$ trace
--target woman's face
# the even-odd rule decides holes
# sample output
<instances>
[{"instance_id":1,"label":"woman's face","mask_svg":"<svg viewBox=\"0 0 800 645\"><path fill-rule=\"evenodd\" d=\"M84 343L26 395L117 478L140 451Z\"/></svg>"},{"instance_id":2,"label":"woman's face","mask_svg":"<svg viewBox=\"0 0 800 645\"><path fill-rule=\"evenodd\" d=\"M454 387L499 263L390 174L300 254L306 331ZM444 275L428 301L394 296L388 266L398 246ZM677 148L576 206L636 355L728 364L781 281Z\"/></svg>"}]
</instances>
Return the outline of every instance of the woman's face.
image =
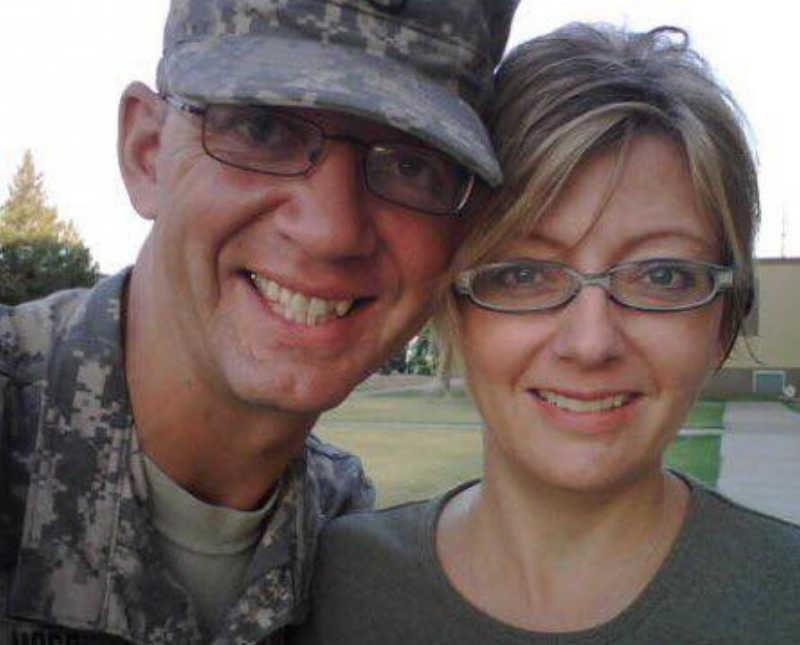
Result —
<instances>
[{"instance_id":1,"label":"woman's face","mask_svg":"<svg viewBox=\"0 0 800 645\"><path fill-rule=\"evenodd\" d=\"M720 359L721 297L701 308L682 312L643 312L613 303L602 288L588 285L568 304L554 310L521 314L498 313L479 308L464 299L460 304L463 352L470 387L486 422L486 476L494 470L549 486L586 491L610 490L658 471L665 448L680 428L708 373ZM674 258L718 262L720 245L709 218L697 210L688 170L677 146L658 136L641 136L634 141L610 199L602 206L616 161L613 153L594 156L577 172L553 210L544 217L531 237L509 240L497 260L526 257L560 261L584 273L602 272L622 262L654 258Z\"/></svg>"}]
</instances>

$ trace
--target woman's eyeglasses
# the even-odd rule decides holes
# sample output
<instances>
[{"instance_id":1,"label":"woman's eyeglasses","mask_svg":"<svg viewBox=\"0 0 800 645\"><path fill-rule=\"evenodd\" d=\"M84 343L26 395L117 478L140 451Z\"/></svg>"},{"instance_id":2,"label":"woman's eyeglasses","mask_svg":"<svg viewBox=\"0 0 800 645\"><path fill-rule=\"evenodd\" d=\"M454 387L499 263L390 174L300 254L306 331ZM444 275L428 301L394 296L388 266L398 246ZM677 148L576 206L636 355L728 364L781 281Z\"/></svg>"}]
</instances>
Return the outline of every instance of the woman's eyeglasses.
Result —
<instances>
[{"instance_id":1,"label":"woman's eyeglasses","mask_svg":"<svg viewBox=\"0 0 800 645\"><path fill-rule=\"evenodd\" d=\"M495 311L513 313L533 312L557 308L571 301L584 286L599 286L606 290L613 301L621 305L642 311L681 311L700 307L710 302L721 292L733 286L734 269L709 263L677 259L652 259L622 263L605 272L584 274L562 263L527 259L520 259L481 265L462 272L454 282L454 289L477 305Z\"/></svg>"}]
</instances>

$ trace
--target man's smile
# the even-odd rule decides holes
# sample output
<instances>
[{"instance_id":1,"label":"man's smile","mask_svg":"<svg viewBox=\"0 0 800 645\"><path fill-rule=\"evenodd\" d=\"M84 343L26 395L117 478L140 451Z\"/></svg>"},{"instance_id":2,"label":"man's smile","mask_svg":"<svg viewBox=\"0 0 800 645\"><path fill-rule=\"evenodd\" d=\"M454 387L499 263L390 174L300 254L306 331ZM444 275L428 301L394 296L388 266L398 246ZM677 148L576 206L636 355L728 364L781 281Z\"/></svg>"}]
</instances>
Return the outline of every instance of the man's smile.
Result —
<instances>
[{"instance_id":1,"label":"man's smile","mask_svg":"<svg viewBox=\"0 0 800 645\"><path fill-rule=\"evenodd\" d=\"M252 283L269 304L272 311L290 321L311 326L321 325L330 320L346 316L353 306L355 299L326 299L293 291L255 272L249 272L249 278Z\"/></svg>"}]
</instances>

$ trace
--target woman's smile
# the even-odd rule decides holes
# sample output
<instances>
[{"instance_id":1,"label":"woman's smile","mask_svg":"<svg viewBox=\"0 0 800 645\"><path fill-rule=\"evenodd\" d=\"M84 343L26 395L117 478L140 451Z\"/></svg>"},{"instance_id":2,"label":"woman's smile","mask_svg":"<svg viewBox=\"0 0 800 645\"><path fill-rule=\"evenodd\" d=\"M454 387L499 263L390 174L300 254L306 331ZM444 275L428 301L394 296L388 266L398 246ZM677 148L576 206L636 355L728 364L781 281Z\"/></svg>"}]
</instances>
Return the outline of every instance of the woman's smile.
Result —
<instances>
[{"instance_id":1,"label":"woman's smile","mask_svg":"<svg viewBox=\"0 0 800 645\"><path fill-rule=\"evenodd\" d=\"M541 400L562 409L579 413L591 413L616 409L631 402L635 395L629 392L612 394L591 394L580 396L572 396L555 391L534 389L530 392Z\"/></svg>"}]
</instances>

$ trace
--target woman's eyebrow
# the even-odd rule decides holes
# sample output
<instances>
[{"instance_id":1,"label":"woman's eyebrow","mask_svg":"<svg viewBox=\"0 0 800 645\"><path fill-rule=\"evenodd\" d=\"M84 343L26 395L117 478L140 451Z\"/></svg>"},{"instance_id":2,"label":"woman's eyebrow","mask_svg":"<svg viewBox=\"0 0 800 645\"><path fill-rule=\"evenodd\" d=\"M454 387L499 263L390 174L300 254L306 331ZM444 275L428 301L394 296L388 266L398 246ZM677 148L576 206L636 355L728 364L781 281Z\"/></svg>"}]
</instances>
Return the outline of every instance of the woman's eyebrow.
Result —
<instances>
[{"instance_id":1,"label":"woman's eyebrow","mask_svg":"<svg viewBox=\"0 0 800 645\"><path fill-rule=\"evenodd\" d=\"M679 241L685 241L708 248L714 248L720 241L715 239L710 240L705 236L688 227L672 228L646 230L627 235L622 231L615 239L627 246L638 246L655 240L672 239ZM574 245L579 244L584 240L590 240L598 235L596 232L590 231L574 241L568 241L547 235L534 230L526 239L538 243L557 248L569 248Z\"/></svg>"},{"instance_id":2,"label":"woman's eyebrow","mask_svg":"<svg viewBox=\"0 0 800 645\"><path fill-rule=\"evenodd\" d=\"M710 240L703 236L691 231L683 229L671 229L667 230L657 230L649 231L624 239L621 246L626 252L651 243L664 240L675 241L687 246L689 250L696 250L701 252L708 251L712 252L717 250L721 243L716 240Z\"/></svg>"}]
</instances>

